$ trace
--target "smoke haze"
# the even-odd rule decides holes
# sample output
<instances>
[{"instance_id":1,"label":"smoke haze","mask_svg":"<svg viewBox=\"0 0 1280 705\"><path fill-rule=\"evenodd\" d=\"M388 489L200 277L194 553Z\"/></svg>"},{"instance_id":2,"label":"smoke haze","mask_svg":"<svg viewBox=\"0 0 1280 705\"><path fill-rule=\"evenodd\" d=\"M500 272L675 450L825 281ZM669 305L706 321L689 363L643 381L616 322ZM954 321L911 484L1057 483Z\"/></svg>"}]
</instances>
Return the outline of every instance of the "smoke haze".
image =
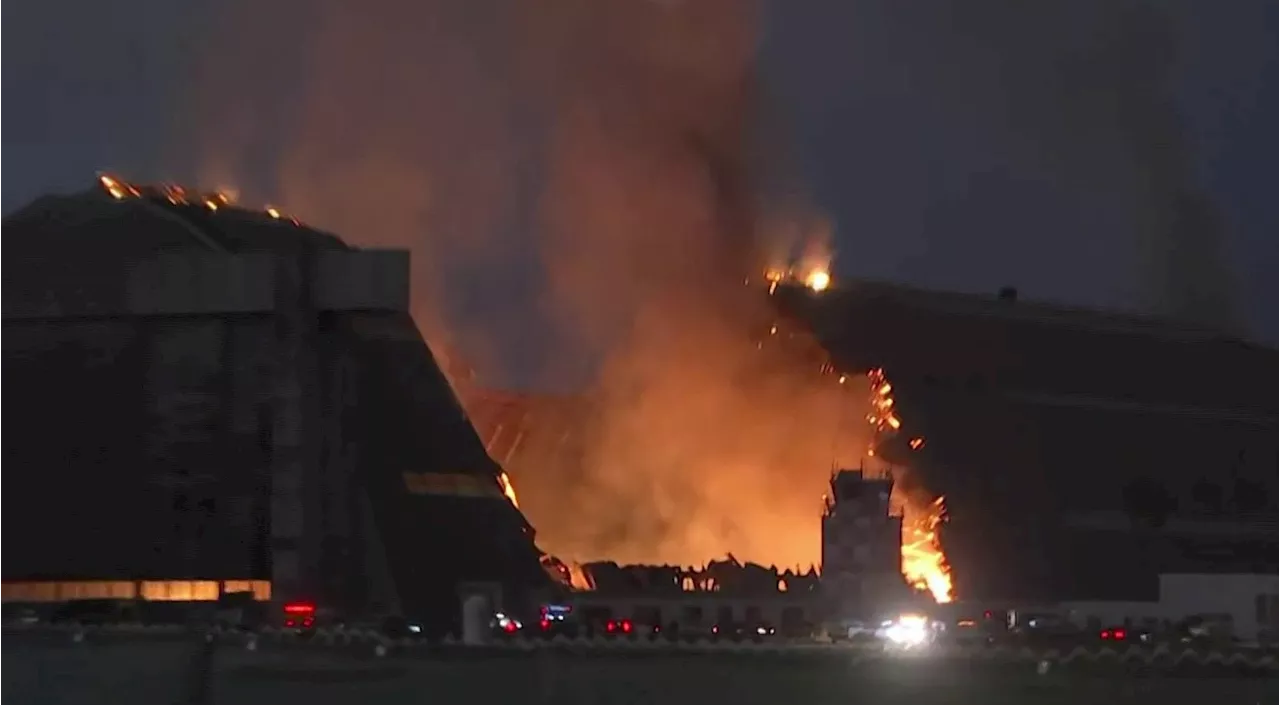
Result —
<instances>
[{"instance_id":1,"label":"smoke haze","mask_svg":"<svg viewBox=\"0 0 1280 705\"><path fill-rule=\"evenodd\" d=\"M903 3L890 0L860 0L848 3L773 3L767 52L777 58L772 83L787 101L811 111L798 116L818 202L846 228L854 225L887 244L864 253L871 262L841 258L850 271L886 269L938 288L1018 285L1032 297L1065 298L1156 312L1225 328L1235 322L1235 283L1229 273L1226 233L1212 201L1202 191L1175 96L1177 73L1187 71L1184 47L1171 15L1181 12L1184 24L1202 21L1199 6L1148 0L1067 0L1027 3L1016 0Z\"/></svg>"},{"instance_id":2,"label":"smoke haze","mask_svg":"<svg viewBox=\"0 0 1280 705\"><path fill-rule=\"evenodd\" d=\"M754 3L731 0L602 3L573 0L532 3L492 1L273 6L267 15L246 4L244 15L223 17L219 40L206 47L190 115L202 151L202 183L237 183L237 174L266 166L275 176L274 192L285 211L364 245L412 248L414 314L435 347L492 355L476 366L491 368L531 347L521 337L552 337L559 353L541 361L544 378L589 384L593 406L582 472L550 462L514 478L517 489L532 484L561 487L562 504L530 516L546 549L572 558L695 563L732 551L741 558L792 565L818 562L817 515L834 454L857 459L866 439L839 432L840 407L863 398L819 373L819 364L784 363L756 345L772 321L761 287L744 287L744 275L761 273L765 259L787 256L817 232L824 249L832 227L811 210L793 173L769 164L785 155L759 117L765 98L756 74L758 26ZM501 303L480 301L483 317L458 317L456 297L492 281L510 298L513 280L542 310L537 322L507 319ZM306 77L301 86L282 80L291 73ZM254 100L224 100L232 92Z\"/></svg>"},{"instance_id":3,"label":"smoke haze","mask_svg":"<svg viewBox=\"0 0 1280 705\"><path fill-rule=\"evenodd\" d=\"M740 278L783 255L824 260L836 225L815 208L777 130L788 118L763 87L756 67L761 28L756 4L737 0L594 2L589 0L349 3L237 3L214 19L176 145L200 144L203 184L242 183L244 173L271 173L271 196L288 212L363 245L409 247L414 253L414 315L436 348L465 350L480 369L501 369L515 358L538 355L535 339L554 339L553 352L532 361L545 380L591 385L597 402L583 478L555 466L515 483L563 483L567 507L531 517L548 549L575 558L696 563L729 550L746 560L793 565L817 561L817 504L835 456L850 464L865 441L834 420L848 396L809 366L761 358L753 336L767 329L767 306ZM1191 186L1185 151L1164 87L1171 51L1159 17L1137 2L1048 5L984 0L944 16L946 29L912 24L900 33L959 38L978 46L960 66L990 91L955 97L985 105L1014 136L1014 180L1043 169L1067 189L1101 188L1126 207L1140 236L1118 250L1133 250L1150 298L1180 315L1208 319L1226 315L1231 295L1219 261L1212 212ZM991 183L975 176L964 198ZM537 317L511 300L537 301ZM924 74L946 82L946 69Z\"/></svg>"}]
</instances>

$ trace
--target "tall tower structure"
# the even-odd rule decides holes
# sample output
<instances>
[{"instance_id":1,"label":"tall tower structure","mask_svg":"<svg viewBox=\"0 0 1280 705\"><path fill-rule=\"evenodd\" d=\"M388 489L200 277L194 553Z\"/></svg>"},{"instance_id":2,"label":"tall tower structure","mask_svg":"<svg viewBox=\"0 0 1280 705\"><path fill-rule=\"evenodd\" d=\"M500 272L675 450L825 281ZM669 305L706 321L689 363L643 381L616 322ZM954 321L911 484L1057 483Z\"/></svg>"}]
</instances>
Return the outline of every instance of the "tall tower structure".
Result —
<instances>
[{"instance_id":1,"label":"tall tower structure","mask_svg":"<svg viewBox=\"0 0 1280 705\"><path fill-rule=\"evenodd\" d=\"M832 477L822 516L822 588L830 609L839 617L874 617L892 608L906 597L907 591L902 575L901 550L902 515L893 515L889 506L894 482L891 477L868 477L860 470L839 470Z\"/></svg>"}]
</instances>

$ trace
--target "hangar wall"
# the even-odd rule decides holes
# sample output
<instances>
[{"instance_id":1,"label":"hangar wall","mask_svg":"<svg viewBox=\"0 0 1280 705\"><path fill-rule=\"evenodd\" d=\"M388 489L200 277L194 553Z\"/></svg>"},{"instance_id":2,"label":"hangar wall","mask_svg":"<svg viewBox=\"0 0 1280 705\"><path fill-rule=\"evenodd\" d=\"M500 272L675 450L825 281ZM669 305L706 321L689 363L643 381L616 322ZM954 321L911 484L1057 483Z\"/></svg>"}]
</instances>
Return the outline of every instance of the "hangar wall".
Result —
<instances>
[{"instance_id":1,"label":"hangar wall","mask_svg":"<svg viewBox=\"0 0 1280 705\"><path fill-rule=\"evenodd\" d=\"M855 282L821 294L783 287L774 298L780 318L813 331L839 369L884 368L894 385L897 407L906 425L929 442L918 452L908 451L903 438L880 449L877 455L902 464L933 493L945 495L950 519L942 534L959 596L976 598L1077 599L1155 599L1159 573L1188 567L1173 547L1157 560L1129 529L1099 541L1071 526L1070 517L1089 512L1129 512L1134 486L1156 487L1168 514L1202 511L1197 485L1218 486L1224 501L1215 511L1225 517L1250 512L1275 515L1277 406L1271 391L1277 376L1276 350L1214 332L1131 315L1063 308L1005 297L927 292L880 284ZM1241 568L1219 560L1221 571ZM1269 563L1274 571L1274 535Z\"/></svg>"},{"instance_id":2,"label":"hangar wall","mask_svg":"<svg viewBox=\"0 0 1280 705\"><path fill-rule=\"evenodd\" d=\"M466 475L497 487L499 466L491 460L407 312L408 253L305 249L280 252L182 252L112 258L34 257L5 282L3 355L9 407L5 453L11 491L6 508L30 538L14 545L5 563L6 596L41 581L200 581L199 586L268 582L274 599L303 597L353 609L417 614L448 629L460 581L489 580L518 591L545 583L528 523L498 490L492 499L413 489L403 479L408 472Z\"/></svg>"}]
</instances>

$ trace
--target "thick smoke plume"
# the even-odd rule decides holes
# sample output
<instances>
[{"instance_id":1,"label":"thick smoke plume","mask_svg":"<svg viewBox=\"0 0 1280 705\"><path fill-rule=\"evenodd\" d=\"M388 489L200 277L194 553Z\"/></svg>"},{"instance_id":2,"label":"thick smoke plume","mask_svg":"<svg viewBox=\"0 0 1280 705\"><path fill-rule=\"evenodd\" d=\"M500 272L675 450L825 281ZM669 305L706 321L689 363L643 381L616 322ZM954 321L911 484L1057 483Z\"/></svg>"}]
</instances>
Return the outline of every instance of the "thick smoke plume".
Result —
<instances>
[{"instance_id":1,"label":"thick smoke plume","mask_svg":"<svg viewBox=\"0 0 1280 705\"><path fill-rule=\"evenodd\" d=\"M1011 134L1023 134L1023 147L1052 160L1048 165L1074 188L1111 189L1130 195L1142 295L1146 306L1169 316L1213 326L1230 326L1234 317L1234 291L1225 260L1224 233L1215 207L1202 190L1193 169L1192 150L1175 102L1174 71L1179 58L1176 31L1165 9L1150 0L1081 3L1068 0L1031 5L1010 0L978 0L956 16L961 26L950 31L979 40L1000 63L992 74L1000 79Z\"/></svg>"},{"instance_id":2,"label":"thick smoke plume","mask_svg":"<svg viewBox=\"0 0 1280 705\"><path fill-rule=\"evenodd\" d=\"M1234 283L1228 271L1225 232L1195 170L1194 147L1181 121L1180 84L1196 68L1179 44L1200 34L1176 23L1198 22L1199 5L1175 0L996 0L897 2L893 0L859 0L845 3L770 3L771 50L777 57L778 89L811 106L805 125L811 141L807 148L824 174L820 201L835 211L843 229L864 232L870 240L898 236L905 242L918 241L919 253L901 245L895 267L906 269L905 255L932 259L936 270L916 269L915 276L985 288L1031 279L1031 294L1105 305L1123 305L1219 326L1230 326L1234 313ZM843 68L818 78L831 65Z\"/></svg>"},{"instance_id":3,"label":"thick smoke plume","mask_svg":"<svg viewBox=\"0 0 1280 705\"><path fill-rule=\"evenodd\" d=\"M284 210L363 245L403 246L413 249L415 315L434 345L486 351L479 368L520 365L541 342L555 347L538 373L589 385L593 404L581 469L550 462L515 477L516 487L556 487L560 502L526 507L546 549L576 559L698 563L730 551L744 559L787 565L817 563L820 499L835 457L858 458L866 440L850 436L861 398L820 373L821 361L778 360L762 283L744 285L765 263L831 226L806 208L802 189L768 168L778 150L757 118L764 97L756 73L757 20L753 3L731 0L687 2L501 1L303 3L225 19L221 40L208 46L191 117L204 147L202 180L217 184L266 166L276 178L269 187Z\"/></svg>"}]
</instances>

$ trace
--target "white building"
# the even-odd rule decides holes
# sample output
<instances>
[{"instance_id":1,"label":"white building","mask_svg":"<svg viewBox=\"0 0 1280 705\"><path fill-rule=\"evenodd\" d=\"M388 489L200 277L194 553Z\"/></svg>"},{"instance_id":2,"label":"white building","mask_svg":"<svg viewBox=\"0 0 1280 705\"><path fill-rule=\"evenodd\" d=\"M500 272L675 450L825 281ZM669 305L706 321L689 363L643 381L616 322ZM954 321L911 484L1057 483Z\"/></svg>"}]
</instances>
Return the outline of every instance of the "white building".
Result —
<instances>
[{"instance_id":1,"label":"white building","mask_svg":"<svg viewBox=\"0 0 1280 705\"><path fill-rule=\"evenodd\" d=\"M1160 574L1158 600L1139 602L1068 602L1062 606L1078 624L1094 619L1106 625L1121 624L1128 620L1136 625L1148 620L1177 622L1189 617L1213 615L1230 621L1235 637L1247 641L1275 640L1278 621L1277 602L1280 591L1280 577L1275 574Z\"/></svg>"}]
</instances>

